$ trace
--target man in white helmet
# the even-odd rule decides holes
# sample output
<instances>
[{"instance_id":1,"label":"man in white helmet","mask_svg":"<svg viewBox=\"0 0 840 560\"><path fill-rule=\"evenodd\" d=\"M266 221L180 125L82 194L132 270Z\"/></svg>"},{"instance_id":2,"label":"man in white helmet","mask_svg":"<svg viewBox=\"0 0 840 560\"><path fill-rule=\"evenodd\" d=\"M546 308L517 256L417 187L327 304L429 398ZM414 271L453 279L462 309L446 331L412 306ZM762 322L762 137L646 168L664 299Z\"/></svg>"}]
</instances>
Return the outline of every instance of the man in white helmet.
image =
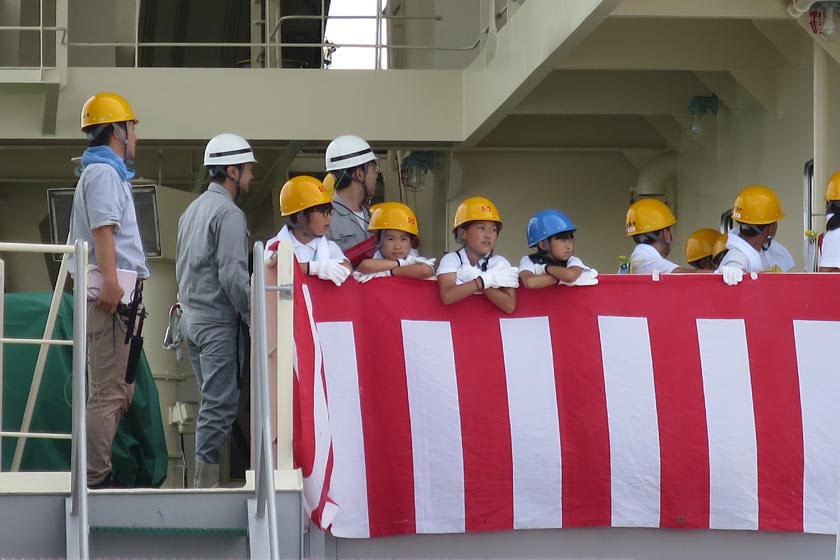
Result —
<instances>
[{"instance_id":1,"label":"man in white helmet","mask_svg":"<svg viewBox=\"0 0 840 560\"><path fill-rule=\"evenodd\" d=\"M333 197L333 216L327 237L336 243L355 266L365 258L371 258L376 250L371 233L367 230L370 219L368 200L374 195L379 172L376 156L367 142L358 136L344 135L333 140L327 148L325 156L326 170L335 176L335 193Z\"/></svg>"},{"instance_id":2,"label":"man in white helmet","mask_svg":"<svg viewBox=\"0 0 840 560\"><path fill-rule=\"evenodd\" d=\"M212 179L206 191L189 206L179 220L176 250L176 271L182 315L181 328L201 394L201 403L196 424L196 438L194 487L209 488L218 487L220 455L236 416L239 398L238 373L242 351L240 323L250 324L250 287L248 237L245 215L235 202L240 195L248 193L253 174L252 167L256 160L248 142L240 136L225 133L209 140L205 150L204 163Z\"/></svg>"}]
</instances>

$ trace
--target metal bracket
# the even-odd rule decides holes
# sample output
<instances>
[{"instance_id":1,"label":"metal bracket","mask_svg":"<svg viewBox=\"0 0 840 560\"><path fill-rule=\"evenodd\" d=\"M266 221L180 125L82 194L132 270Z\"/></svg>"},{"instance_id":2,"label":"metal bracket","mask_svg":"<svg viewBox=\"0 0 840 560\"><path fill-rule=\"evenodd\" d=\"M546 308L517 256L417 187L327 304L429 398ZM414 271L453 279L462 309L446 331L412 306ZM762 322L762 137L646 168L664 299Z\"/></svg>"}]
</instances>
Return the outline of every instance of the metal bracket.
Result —
<instances>
[{"instance_id":1,"label":"metal bracket","mask_svg":"<svg viewBox=\"0 0 840 560\"><path fill-rule=\"evenodd\" d=\"M269 286L265 287L266 292L278 292L281 300L285 301L289 301L293 300L293 284L281 284L283 285Z\"/></svg>"}]
</instances>

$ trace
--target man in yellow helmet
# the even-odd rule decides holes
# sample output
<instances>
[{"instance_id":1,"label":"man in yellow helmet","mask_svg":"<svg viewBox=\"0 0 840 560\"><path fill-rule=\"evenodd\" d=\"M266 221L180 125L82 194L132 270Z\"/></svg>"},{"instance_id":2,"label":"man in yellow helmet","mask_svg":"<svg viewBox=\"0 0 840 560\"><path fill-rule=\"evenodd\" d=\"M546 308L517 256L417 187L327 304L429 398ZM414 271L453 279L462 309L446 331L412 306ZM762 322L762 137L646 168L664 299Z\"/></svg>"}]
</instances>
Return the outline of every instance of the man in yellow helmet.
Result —
<instances>
[{"instance_id":1,"label":"man in yellow helmet","mask_svg":"<svg viewBox=\"0 0 840 560\"><path fill-rule=\"evenodd\" d=\"M150 276L139 230L129 181L135 173L126 166L135 156L136 144L135 125L139 122L127 101L115 93L98 93L86 101L81 111L81 130L86 134L89 144L82 157L82 172L75 191L70 226L70 240L86 240L90 246L88 281L87 331L89 374L88 378L89 396L87 404L87 483L92 489L127 485L114 479L111 470L111 445L121 419L133 399L133 384L126 381L130 345L125 343L128 324L127 304L134 297L139 297L143 281Z\"/></svg>"},{"instance_id":2,"label":"man in yellow helmet","mask_svg":"<svg viewBox=\"0 0 840 560\"><path fill-rule=\"evenodd\" d=\"M711 271L682 267L667 259L674 239L672 227L677 221L670 209L661 201L650 198L645 198L637 201L631 205L626 214L626 235L633 238L636 246L631 255L631 269L634 274L650 274L656 271L660 273L702 273Z\"/></svg>"},{"instance_id":3,"label":"man in yellow helmet","mask_svg":"<svg viewBox=\"0 0 840 560\"><path fill-rule=\"evenodd\" d=\"M746 272L762 272L766 271L787 272L795 266L793 258L788 250L774 239L779 221L784 217L779 199L771 189L762 185L752 185L742 190L735 199L732 216L738 225L729 232L726 247L728 251L721 262L721 266L737 267Z\"/></svg>"},{"instance_id":4,"label":"man in yellow helmet","mask_svg":"<svg viewBox=\"0 0 840 560\"><path fill-rule=\"evenodd\" d=\"M176 247L176 275L182 312L182 330L192 366L201 394L201 402L196 423L196 435L194 488L217 488L219 481L219 463L225 442L234 424L238 407L240 378L244 349L242 332L250 323L249 241L245 213L235 204L240 195L248 193L256 160L251 147L245 139L235 134L223 133L212 138L205 147L204 162L210 177L210 183L204 193L191 203L179 220Z\"/></svg>"}]
</instances>

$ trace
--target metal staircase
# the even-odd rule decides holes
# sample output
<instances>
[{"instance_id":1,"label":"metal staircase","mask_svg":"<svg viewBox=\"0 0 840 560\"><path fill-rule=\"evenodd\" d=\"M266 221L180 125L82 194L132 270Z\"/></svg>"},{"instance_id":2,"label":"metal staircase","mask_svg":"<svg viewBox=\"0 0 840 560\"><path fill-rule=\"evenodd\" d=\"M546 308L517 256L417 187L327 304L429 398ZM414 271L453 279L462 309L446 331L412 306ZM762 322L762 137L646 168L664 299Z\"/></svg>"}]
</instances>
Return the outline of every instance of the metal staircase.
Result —
<instances>
[{"instance_id":1,"label":"metal staircase","mask_svg":"<svg viewBox=\"0 0 840 560\"><path fill-rule=\"evenodd\" d=\"M291 468L291 457L282 457L283 471L274 468L268 374L266 316L264 267L256 266L253 282L253 339L255 471L248 471L244 488L190 490L126 489L88 490L86 483L85 392L86 368L86 245L78 241L74 246L7 244L0 243L0 251L75 252L75 278L82 280L74 284L74 328L72 456L70 473L0 473L0 537L5 555L29 557L66 557L72 559L127 556L140 557L172 556L202 558L299 558L303 556L303 517L300 472ZM0 298L0 381L2 377L2 344L48 344L52 334L49 327L42 340L26 341L2 338L2 302ZM278 449L285 454L291 453L291 431L284 430ZM263 263L263 245L257 242L254 249L255 263ZM39 437L34 433L2 432L7 437ZM269 292L290 293L289 286L267 288ZM3 266L0 260L0 294L3 286Z\"/></svg>"}]
</instances>

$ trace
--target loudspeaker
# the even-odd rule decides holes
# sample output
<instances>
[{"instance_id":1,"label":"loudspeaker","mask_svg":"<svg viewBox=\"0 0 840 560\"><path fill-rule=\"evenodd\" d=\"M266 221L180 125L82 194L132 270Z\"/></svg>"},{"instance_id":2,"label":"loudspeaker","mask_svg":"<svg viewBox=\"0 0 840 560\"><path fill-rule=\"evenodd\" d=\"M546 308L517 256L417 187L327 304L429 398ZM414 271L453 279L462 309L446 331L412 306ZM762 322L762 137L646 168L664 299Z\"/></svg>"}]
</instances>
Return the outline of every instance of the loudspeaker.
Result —
<instances>
[{"instance_id":1,"label":"loudspeaker","mask_svg":"<svg viewBox=\"0 0 840 560\"><path fill-rule=\"evenodd\" d=\"M155 185L134 185L132 191L136 215L143 247L147 257L158 257L162 256L156 189ZM48 212L50 231L50 241L54 244L67 244L75 188L57 188L47 190L48 202ZM61 254L54 254L53 259L61 261Z\"/></svg>"}]
</instances>

